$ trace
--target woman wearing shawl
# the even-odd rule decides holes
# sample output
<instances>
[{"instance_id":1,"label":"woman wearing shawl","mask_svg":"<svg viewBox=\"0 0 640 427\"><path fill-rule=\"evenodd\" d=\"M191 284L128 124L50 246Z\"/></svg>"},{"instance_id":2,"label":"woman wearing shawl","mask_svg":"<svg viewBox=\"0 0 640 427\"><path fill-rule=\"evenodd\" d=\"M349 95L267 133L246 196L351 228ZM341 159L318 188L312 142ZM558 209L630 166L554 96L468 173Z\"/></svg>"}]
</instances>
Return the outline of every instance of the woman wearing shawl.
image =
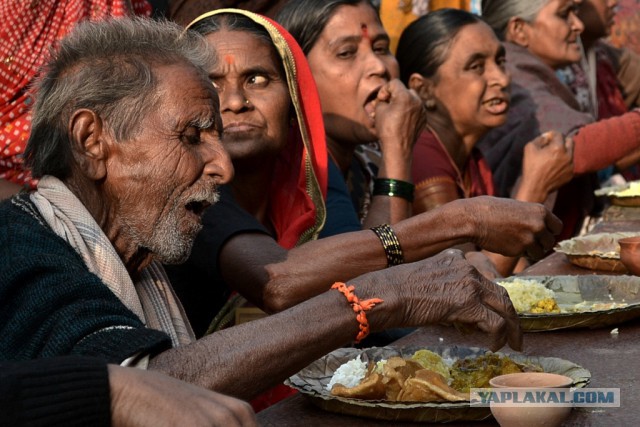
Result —
<instances>
[{"instance_id":1,"label":"woman wearing shawl","mask_svg":"<svg viewBox=\"0 0 640 427\"><path fill-rule=\"evenodd\" d=\"M0 3L0 92L0 200L18 192L23 187L31 189L35 188L36 181L31 178L31 174L24 168L22 156L30 133L31 125L30 107L33 102L32 96L28 89L34 80L40 67L44 64L49 55L49 49L57 44L79 22L86 20L98 20L110 17L123 17L132 13L149 16L152 8L145 0L40 0L38 1L4 1Z\"/></svg>"},{"instance_id":2,"label":"woman wearing shawl","mask_svg":"<svg viewBox=\"0 0 640 427\"><path fill-rule=\"evenodd\" d=\"M495 194L491 171L475 144L489 130L506 122L509 103L509 77L504 68L504 50L491 29L477 16L465 11L454 9L442 9L423 16L408 26L401 36L397 53L402 81L416 91L424 101L429 113L429 126L421 134L415 146L412 172L416 190L413 208L414 213L421 213L457 199ZM549 193L569 181L573 175L571 152L571 141L564 142L562 136L550 136L533 141L525 152L525 173L514 199L538 203L544 203ZM518 258L507 258L491 253L486 253L493 263L488 264L480 254L467 253L473 259L479 269L488 275L509 275Z\"/></svg>"},{"instance_id":3,"label":"woman wearing shawl","mask_svg":"<svg viewBox=\"0 0 640 427\"><path fill-rule=\"evenodd\" d=\"M483 0L482 5L483 18L505 42L507 69L512 77L512 89L511 104L506 123L487 134L479 144L493 172L498 194L509 195L522 171L523 150L527 142L541 133L554 130L574 137L574 173L579 176L561 189L558 194L554 211L565 223L560 239L568 238L579 232L584 218L595 210L593 191L597 184L597 178L591 173L610 165L631 152L640 145L640 112L633 111L618 117L594 123L595 119L590 113L582 111L572 91L558 79L555 73L557 69L578 61L582 57L577 39L584 26L575 13L578 2L565 0Z\"/></svg>"}]
</instances>

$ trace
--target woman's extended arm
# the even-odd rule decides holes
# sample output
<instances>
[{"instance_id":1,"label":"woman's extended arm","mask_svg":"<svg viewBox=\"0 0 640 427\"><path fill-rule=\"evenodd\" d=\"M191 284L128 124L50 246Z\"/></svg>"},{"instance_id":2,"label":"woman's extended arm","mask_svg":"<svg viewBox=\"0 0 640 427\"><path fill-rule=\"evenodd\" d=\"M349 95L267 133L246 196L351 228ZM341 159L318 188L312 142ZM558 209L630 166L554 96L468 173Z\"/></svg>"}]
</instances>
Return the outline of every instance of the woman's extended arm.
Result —
<instances>
[{"instance_id":1,"label":"woman's extended arm","mask_svg":"<svg viewBox=\"0 0 640 427\"><path fill-rule=\"evenodd\" d=\"M225 282L255 304L270 312L280 311L325 291L336 280L344 281L364 273L385 268L387 261L381 242L371 230L364 230L330 237L307 243L288 251L280 247L271 237L254 233L237 235L228 240L220 252L219 265ZM393 228L403 249L405 262L411 262L423 259L458 244L472 242L488 250L514 256L527 252L534 257L539 257L554 244L553 235L561 230L561 222L542 205L525 203L507 199L483 196L467 199L457 200L426 213L415 216L395 224Z\"/></svg>"}]
</instances>

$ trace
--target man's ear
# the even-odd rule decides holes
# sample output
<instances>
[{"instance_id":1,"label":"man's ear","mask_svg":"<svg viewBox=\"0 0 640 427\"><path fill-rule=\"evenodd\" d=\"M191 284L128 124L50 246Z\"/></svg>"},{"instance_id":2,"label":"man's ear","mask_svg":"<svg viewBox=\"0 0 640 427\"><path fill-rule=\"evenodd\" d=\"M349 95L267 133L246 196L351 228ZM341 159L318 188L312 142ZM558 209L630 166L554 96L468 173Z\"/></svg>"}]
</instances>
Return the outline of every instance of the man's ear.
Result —
<instances>
[{"instance_id":1,"label":"man's ear","mask_svg":"<svg viewBox=\"0 0 640 427\"><path fill-rule=\"evenodd\" d=\"M428 110L432 110L436 107L435 86L432 79L425 77L418 73L413 73L410 77L408 83L409 89L413 89L420 97L423 101Z\"/></svg>"},{"instance_id":2,"label":"man's ear","mask_svg":"<svg viewBox=\"0 0 640 427\"><path fill-rule=\"evenodd\" d=\"M86 109L79 109L72 114L69 123L69 129L72 141L72 150L75 162L79 172L93 180L99 180L106 176L106 159L108 154L106 133L104 131L103 123L100 117L93 111Z\"/></svg>"},{"instance_id":3,"label":"man's ear","mask_svg":"<svg viewBox=\"0 0 640 427\"><path fill-rule=\"evenodd\" d=\"M519 17L512 17L509 21L506 28L505 35L505 40L514 43L523 47L528 47L529 43L529 39L528 24L525 20Z\"/></svg>"}]
</instances>

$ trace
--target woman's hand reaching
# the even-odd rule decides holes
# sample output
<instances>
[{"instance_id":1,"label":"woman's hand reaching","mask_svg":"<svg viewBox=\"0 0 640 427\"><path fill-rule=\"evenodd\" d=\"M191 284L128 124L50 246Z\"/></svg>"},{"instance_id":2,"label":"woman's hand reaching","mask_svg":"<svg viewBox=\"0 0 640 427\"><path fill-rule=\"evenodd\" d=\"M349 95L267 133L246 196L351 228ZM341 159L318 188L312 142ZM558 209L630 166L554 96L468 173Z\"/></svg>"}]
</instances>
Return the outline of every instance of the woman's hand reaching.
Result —
<instances>
[{"instance_id":1,"label":"woman's hand reaching","mask_svg":"<svg viewBox=\"0 0 640 427\"><path fill-rule=\"evenodd\" d=\"M517 200L542 203L547 199L548 195L570 181L573 177L573 140L569 138L564 138L560 133L553 131L544 134L528 143L525 147L524 152L521 182L515 196Z\"/></svg>"}]
</instances>

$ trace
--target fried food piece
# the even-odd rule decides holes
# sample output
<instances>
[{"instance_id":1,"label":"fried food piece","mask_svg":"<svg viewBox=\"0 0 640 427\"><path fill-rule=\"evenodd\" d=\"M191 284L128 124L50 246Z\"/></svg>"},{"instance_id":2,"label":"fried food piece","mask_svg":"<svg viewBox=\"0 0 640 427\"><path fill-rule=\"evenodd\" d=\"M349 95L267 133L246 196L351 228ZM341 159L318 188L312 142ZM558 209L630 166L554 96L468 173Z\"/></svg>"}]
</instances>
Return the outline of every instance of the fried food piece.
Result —
<instances>
[{"instance_id":1,"label":"fried food piece","mask_svg":"<svg viewBox=\"0 0 640 427\"><path fill-rule=\"evenodd\" d=\"M397 401L416 402L460 401L469 400L469 395L464 393L459 392L449 386L443 376L436 372L426 369L416 372L416 376L405 381L404 387L398 396Z\"/></svg>"},{"instance_id":2,"label":"fried food piece","mask_svg":"<svg viewBox=\"0 0 640 427\"><path fill-rule=\"evenodd\" d=\"M331 395L343 397L370 400L377 400L385 398L385 386L382 381L383 379L382 375L375 372L372 372L364 378L359 385L349 388L341 384L335 384L331 391Z\"/></svg>"},{"instance_id":3,"label":"fried food piece","mask_svg":"<svg viewBox=\"0 0 640 427\"><path fill-rule=\"evenodd\" d=\"M400 357L390 357L383 367L383 379L382 381L385 386L386 390L385 396L386 400L393 401L397 400L397 396L403 388L406 380L415 375L415 373L424 368L419 363L412 360L407 360Z\"/></svg>"}]
</instances>

